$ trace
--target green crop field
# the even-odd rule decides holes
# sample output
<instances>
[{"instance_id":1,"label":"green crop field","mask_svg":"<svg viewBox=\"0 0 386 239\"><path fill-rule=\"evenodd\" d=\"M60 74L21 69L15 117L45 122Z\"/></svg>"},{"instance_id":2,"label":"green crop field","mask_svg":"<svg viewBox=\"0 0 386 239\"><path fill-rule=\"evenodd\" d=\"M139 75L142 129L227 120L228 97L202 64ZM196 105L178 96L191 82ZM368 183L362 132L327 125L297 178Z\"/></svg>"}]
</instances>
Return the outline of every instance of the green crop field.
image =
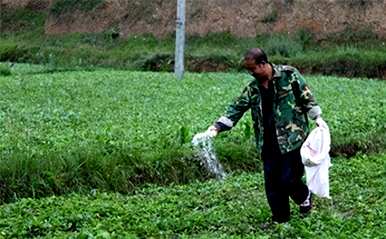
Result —
<instances>
[{"instance_id":1,"label":"green crop field","mask_svg":"<svg viewBox=\"0 0 386 239\"><path fill-rule=\"evenodd\" d=\"M205 178L200 169L192 160L192 148L190 142L194 134L205 129L221 115L228 103L238 95L250 77L245 74L187 74L184 81L176 81L171 73L134 72L105 70L90 72L79 71L48 74L35 74L36 68L31 68L31 75L26 68L20 67L20 73L0 79L1 109L1 129L0 147L1 151L0 180L4 185L0 192L1 200L8 201L26 196L36 197L95 188L125 192L130 192L136 185L150 182L155 183L187 182L193 178ZM324 117L330 126L333 139L333 154L340 155L352 154L352 150L361 152L379 151L385 147L386 124L385 120L386 112L385 101L386 89L384 81L351 79L321 77L308 77L308 81L324 111ZM215 142L220 160L228 170L254 170L259 167L251 127L250 117L246 116L232 132L222 134Z\"/></svg>"},{"instance_id":2,"label":"green crop field","mask_svg":"<svg viewBox=\"0 0 386 239\"><path fill-rule=\"evenodd\" d=\"M194 134L204 130L218 118L251 78L245 73L220 73L186 74L184 81L177 81L170 73L136 72L109 70L55 72L39 66L15 65L10 74L0 75L0 202L0 238L56 237L105 238L125 236L151 237L195 236L206 238L221 237L226 238L237 235L289 237L334 237L339 234L349 238L359 231L357 238L380 238L384 235L385 213L384 195L386 131L386 81L342 78L321 76L305 76L324 112L324 118L331 128L333 161L332 176L332 201L316 201L320 207L306 220L295 219L288 224L266 229L258 227L269 217L269 209L263 192L260 162L255 148L249 112L232 131L219 135L214 143L220 161L231 176L224 182L202 181L211 177L195 159L194 152L190 142Z\"/></svg>"}]
</instances>

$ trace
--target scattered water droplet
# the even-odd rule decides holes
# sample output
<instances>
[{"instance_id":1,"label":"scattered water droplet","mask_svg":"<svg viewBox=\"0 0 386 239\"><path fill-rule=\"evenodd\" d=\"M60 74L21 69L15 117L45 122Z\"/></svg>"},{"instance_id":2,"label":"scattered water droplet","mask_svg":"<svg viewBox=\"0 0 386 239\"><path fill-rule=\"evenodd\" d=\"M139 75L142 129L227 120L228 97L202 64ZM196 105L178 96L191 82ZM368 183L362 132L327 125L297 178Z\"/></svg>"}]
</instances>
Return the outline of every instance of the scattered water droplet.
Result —
<instances>
[{"instance_id":1,"label":"scattered water droplet","mask_svg":"<svg viewBox=\"0 0 386 239\"><path fill-rule=\"evenodd\" d=\"M226 176L226 174L222 166L218 160L217 159L212 143L212 139L206 135L202 134L201 137L194 137L192 144L196 147L198 156L198 158L203 166L219 180L224 180Z\"/></svg>"}]
</instances>

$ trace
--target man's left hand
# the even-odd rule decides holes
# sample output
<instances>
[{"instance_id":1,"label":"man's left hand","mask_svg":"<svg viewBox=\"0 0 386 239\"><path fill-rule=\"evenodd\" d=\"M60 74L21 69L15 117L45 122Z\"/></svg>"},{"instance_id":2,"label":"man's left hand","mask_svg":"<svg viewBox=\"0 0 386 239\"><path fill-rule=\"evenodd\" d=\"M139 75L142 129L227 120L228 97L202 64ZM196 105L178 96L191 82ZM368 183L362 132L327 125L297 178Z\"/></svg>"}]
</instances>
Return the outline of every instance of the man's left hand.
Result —
<instances>
[{"instance_id":1,"label":"man's left hand","mask_svg":"<svg viewBox=\"0 0 386 239\"><path fill-rule=\"evenodd\" d=\"M320 117L318 117L315 121L318 127L325 128L325 129L329 129L327 123Z\"/></svg>"}]
</instances>

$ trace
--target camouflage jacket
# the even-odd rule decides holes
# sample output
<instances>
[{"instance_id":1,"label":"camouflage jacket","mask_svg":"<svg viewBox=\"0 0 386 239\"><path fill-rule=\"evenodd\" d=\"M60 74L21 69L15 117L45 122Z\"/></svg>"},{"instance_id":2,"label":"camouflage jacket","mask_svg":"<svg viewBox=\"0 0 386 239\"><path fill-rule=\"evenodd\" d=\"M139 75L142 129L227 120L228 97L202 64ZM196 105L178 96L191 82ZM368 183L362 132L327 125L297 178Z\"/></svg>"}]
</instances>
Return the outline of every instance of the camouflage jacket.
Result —
<instances>
[{"instance_id":1,"label":"camouflage jacket","mask_svg":"<svg viewBox=\"0 0 386 239\"><path fill-rule=\"evenodd\" d=\"M307 116L312 119L316 119L317 116L321 114L321 109L317 104L310 90L305 83L303 76L294 68L290 66L278 65L272 65L274 70L273 80L274 88L274 97L273 108L275 122L276 134L281 153L286 153L296 149L302 145L309 132ZM240 119L247 110L251 109L253 123L258 150L262 147L263 137L264 130L263 125L262 104L258 82L255 78L247 85L240 96L229 106L224 115L218 119L215 125L221 131L228 130L235 126Z\"/></svg>"}]
</instances>

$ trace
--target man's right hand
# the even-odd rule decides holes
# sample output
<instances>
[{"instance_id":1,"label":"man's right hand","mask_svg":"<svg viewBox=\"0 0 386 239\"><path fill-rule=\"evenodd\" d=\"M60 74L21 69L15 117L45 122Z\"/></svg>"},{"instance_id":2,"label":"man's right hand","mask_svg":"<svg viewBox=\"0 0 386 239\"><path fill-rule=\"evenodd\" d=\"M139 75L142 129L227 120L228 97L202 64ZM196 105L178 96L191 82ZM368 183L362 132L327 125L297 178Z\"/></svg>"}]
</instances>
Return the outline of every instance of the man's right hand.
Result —
<instances>
[{"instance_id":1,"label":"man's right hand","mask_svg":"<svg viewBox=\"0 0 386 239\"><path fill-rule=\"evenodd\" d=\"M205 133L210 137L212 138L216 136L217 136L219 130L213 125L211 125L207 130Z\"/></svg>"},{"instance_id":2,"label":"man's right hand","mask_svg":"<svg viewBox=\"0 0 386 239\"><path fill-rule=\"evenodd\" d=\"M211 125L205 132L197 133L193 138L192 142L195 146L196 145L205 140L211 138L215 137L218 133L218 129L215 126Z\"/></svg>"}]
</instances>

